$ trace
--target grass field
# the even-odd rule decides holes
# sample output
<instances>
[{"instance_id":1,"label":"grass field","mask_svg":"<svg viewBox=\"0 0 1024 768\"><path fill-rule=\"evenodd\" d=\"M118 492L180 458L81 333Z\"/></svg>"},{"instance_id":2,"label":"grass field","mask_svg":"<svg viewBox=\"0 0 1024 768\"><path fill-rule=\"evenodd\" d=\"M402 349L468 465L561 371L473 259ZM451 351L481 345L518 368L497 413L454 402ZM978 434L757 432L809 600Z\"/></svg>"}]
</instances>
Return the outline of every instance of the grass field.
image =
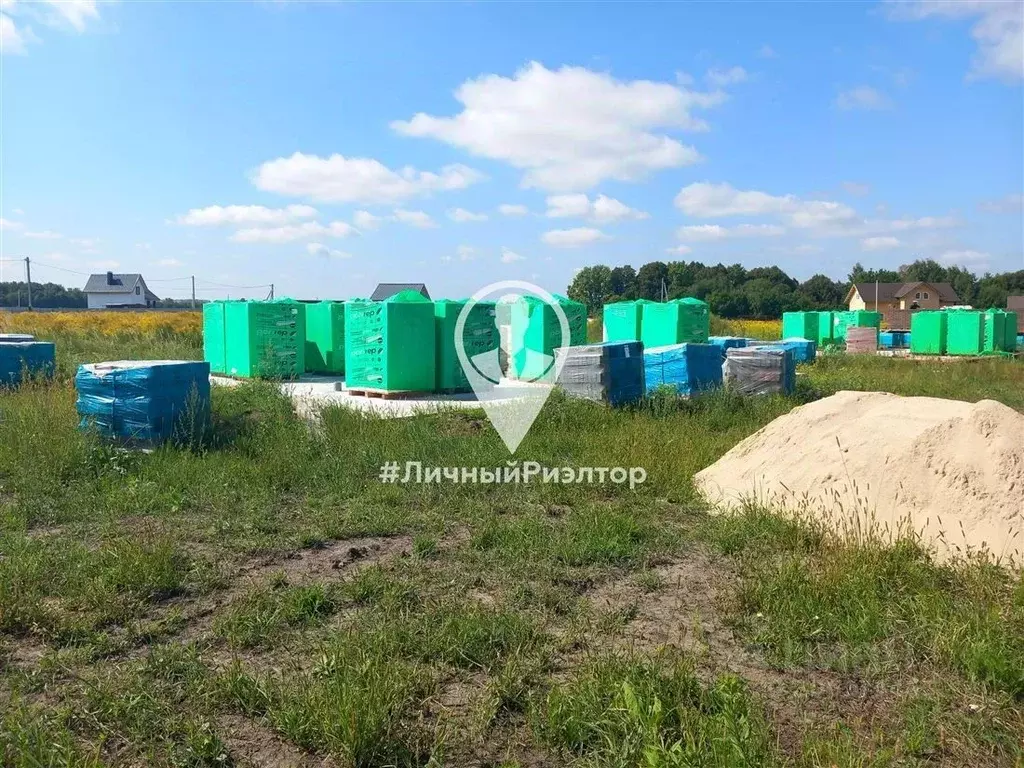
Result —
<instances>
[{"instance_id":1,"label":"grass field","mask_svg":"<svg viewBox=\"0 0 1024 768\"><path fill-rule=\"evenodd\" d=\"M844 388L1003 401L1024 411L1024 365L1006 359L956 364L834 357L802 369L797 396L742 399L721 393L692 402L658 399L622 412L553 396L516 455L549 466L643 466L649 479L634 491L618 484L381 484L377 475L383 462L421 461L425 466L505 467L509 454L481 414L463 412L388 421L337 408L323 411L317 430L293 416L289 403L264 384L214 390L214 425L203 441L146 454L119 452L78 431L69 374L78 361L130 357L197 357L201 347L195 332L102 333L61 331L61 379L0 395L0 756L11 766L176 765L527 766L1008 766L1024 764L1024 585L1021 573L974 561L937 566L912 542L841 543L810 525L787 522L755 509L727 518L706 515L691 477L744 437L801 402Z\"/></svg>"}]
</instances>

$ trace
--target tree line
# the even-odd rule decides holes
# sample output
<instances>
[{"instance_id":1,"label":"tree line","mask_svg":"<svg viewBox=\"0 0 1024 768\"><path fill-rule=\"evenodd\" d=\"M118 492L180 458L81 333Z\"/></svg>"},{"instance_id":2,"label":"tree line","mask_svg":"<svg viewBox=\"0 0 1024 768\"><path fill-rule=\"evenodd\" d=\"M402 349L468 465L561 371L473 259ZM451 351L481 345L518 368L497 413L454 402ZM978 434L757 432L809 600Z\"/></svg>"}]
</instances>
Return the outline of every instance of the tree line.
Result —
<instances>
[{"instance_id":1,"label":"tree line","mask_svg":"<svg viewBox=\"0 0 1024 768\"><path fill-rule=\"evenodd\" d=\"M859 263L855 263L845 281L835 281L825 275L817 274L801 283L776 266L747 269L740 265L705 265L699 262L648 262L636 270L630 265L611 268L603 265L585 267L577 273L567 291L569 297L586 305L592 315L599 314L604 303L638 299L659 300L691 296L707 301L712 312L721 317L774 319L789 311L837 309L845 305L846 294L853 282L908 282L921 281L950 283L963 303L980 308L1005 307L1007 295L1024 294L1024 270L979 277L958 266L946 267L933 260L918 260L894 270L867 270Z\"/></svg>"}]
</instances>

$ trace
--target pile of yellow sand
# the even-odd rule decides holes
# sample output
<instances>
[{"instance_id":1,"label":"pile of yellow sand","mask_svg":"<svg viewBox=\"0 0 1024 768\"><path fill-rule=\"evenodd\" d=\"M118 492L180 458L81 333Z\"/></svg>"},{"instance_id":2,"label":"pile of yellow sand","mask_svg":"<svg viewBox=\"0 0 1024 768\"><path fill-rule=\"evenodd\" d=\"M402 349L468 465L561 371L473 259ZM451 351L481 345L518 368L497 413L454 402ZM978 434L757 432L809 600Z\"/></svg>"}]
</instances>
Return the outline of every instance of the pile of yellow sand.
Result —
<instances>
[{"instance_id":1,"label":"pile of yellow sand","mask_svg":"<svg viewBox=\"0 0 1024 768\"><path fill-rule=\"evenodd\" d=\"M926 397L902 397L885 393L843 392L793 410L738 444L717 462L696 476L696 483L711 503L728 508L755 497L771 506L816 515L843 530L855 530L871 517L884 532L908 525L943 556L986 548L993 556L1024 563L1024 415L998 402L986 400L974 404Z\"/></svg>"}]
</instances>

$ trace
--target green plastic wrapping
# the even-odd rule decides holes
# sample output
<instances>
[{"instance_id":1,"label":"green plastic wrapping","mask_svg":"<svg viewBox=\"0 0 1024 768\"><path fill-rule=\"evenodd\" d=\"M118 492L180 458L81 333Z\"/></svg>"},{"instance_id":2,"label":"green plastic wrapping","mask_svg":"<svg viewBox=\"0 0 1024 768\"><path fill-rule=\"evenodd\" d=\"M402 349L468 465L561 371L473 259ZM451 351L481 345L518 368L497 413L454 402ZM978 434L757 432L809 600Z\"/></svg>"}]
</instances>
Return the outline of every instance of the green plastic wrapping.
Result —
<instances>
[{"instance_id":1,"label":"green plastic wrapping","mask_svg":"<svg viewBox=\"0 0 1024 768\"><path fill-rule=\"evenodd\" d=\"M1005 351L1010 352L1015 352L1017 347L1017 313L1013 311L1006 311L1003 316L1004 322L1004 331Z\"/></svg>"},{"instance_id":2,"label":"green plastic wrapping","mask_svg":"<svg viewBox=\"0 0 1024 768\"><path fill-rule=\"evenodd\" d=\"M997 309L990 309L984 313L983 326L983 339L982 350L986 353L994 353L1006 350L1005 327L1004 311Z\"/></svg>"},{"instance_id":3,"label":"green plastic wrapping","mask_svg":"<svg viewBox=\"0 0 1024 768\"><path fill-rule=\"evenodd\" d=\"M562 296L554 295L554 299L565 315L569 328L570 338L566 340L561 339L561 327L553 306L545 301L534 296L525 296L511 304L510 330L513 352L510 363L510 372L513 379L536 380L553 370L555 348L585 344L587 336L587 314L585 305Z\"/></svg>"},{"instance_id":4,"label":"green plastic wrapping","mask_svg":"<svg viewBox=\"0 0 1024 768\"><path fill-rule=\"evenodd\" d=\"M881 320L881 313L867 310L852 310L848 311L834 312L833 329L833 337L836 342L845 341L847 327L872 327L880 330Z\"/></svg>"},{"instance_id":5,"label":"green plastic wrapping","mask_svg":"<svg viewBox=\"0 0 1024 768\"><path fill-rule=\"evenodd\" d=\"M911 352L917 354L928 354L941 355L946 353L947 345L947 313L943 311L919 311L911 314Z\"/></svg>"},{"instance_id":6,"label":"green plastic wrapping","mask_svg":"<svg viewBox=\"0 0 1024 768\"><path fill-rule=\"evenodd\" d=\"M296 378L304 372L305 315L301 305L294 302L230 301L224 303L225 341L225 360L226 374L239 377L285 379Z\"/></svg>"},{"instance_id":7,"label":"green plastic wrapping","mask_svg":"<svg viewBox=\"0 0 1024 768\"><path fill-rule=\"evenodd\" d=\"M436 384L436 334L433 302L416 291L405 290L382 302L358 300L345 303L345 358L346 388L351 389L371 389L389 391L433 391Z\"/></svg>"},{"instance_id":8,"label":"green plastic wrapping","mask_svg":"<svg viewBox=\"0 0 1024 768\"><path fill-rule=\"evenodd\" d=\"M782 339L801 338L817 342L819 334L819 327L818 312L812 311L804 311L800 312L787 312L782 315Z\"/></svg>"},{"instance_id":9,"label":"green plastic wrapping","mask_svg":"<svg viewBox=\"0 0 1024 768\"><path fill-rule=\"evenodd\" d=\"M434 302L434 310L436 333L436 391L469 391L471 387L458 357L457 346L461 341L455 337L457 319L468 301L440 300ZM461 342L468 358L495 350L499 344L499 335L495 320L496 302L477 302L470 309L464 326Z\"/></svg>"},{"instance_id":10,"label":"green plastic wrapping","mask_svg":"<svg viewBox=\"0 0 1024 768\"><path fill-rule=\"evenodd\" d=\"M947 337L946 352L950 355L980 355L984 347L984 332L985 328L984 313L976 311L956 311L947 313Z\"/></svg>"},{"instance_id":11,"label":"green plastic wrapping","mask_svg":"<svg viewBox=\"0 0 1024 768\"><path fill-rule=\"evenodd\" d=\"M642 337L643 307L651 302L642 299L635 301L624 301L605 304L603 310L604 340L608 342L619 341L640 341Z\"/></svg>"},{"instance_id":12,"label":"green plastic wrapping","mask_svg":"<svg viewBox=\"0 0 1024 768\"><path fill-rule=\"evenodd\" d=\"M203 338L204 360L210 364L211 373L226 374L226 340L225 307L223 301L212 301L203 305Z\"/></svg>"},{"instance_id":13,"label":"green plastic wrapping","mask_svg":"<svg viewBox=\"0 0 1024 768\"><path fill-rule=\"evenodd\" d=\"M820 346L834 342L834 316L836 313L832 311L820 311L816 314L818 323L816 340Z\"/></svg>"},{"instance_id":14,"label":"green plastic wrapping","mask_svg":"<svg viewBox=\"0 0 1024 768\"><path fill-rule=\"evenodd\" d=\"M305 365L308 372L340 374L345 373L345 306L343 302L333 301L323 301L305 305L306 334L305 341Z\"/></svg>"},{"instance_id":15,"label":"green plastic wrapping","mask_svg":"<svg viewBox=\"0 0 1024 768\"><path fill-rule=\"evenodd\" d=\"M710 330L710 315L707 303L690 297L664 303L652 302L644 305L642 329L642 338L645 348L649 348L682 343L707 343Z\"/></svg>"}]
</instances>

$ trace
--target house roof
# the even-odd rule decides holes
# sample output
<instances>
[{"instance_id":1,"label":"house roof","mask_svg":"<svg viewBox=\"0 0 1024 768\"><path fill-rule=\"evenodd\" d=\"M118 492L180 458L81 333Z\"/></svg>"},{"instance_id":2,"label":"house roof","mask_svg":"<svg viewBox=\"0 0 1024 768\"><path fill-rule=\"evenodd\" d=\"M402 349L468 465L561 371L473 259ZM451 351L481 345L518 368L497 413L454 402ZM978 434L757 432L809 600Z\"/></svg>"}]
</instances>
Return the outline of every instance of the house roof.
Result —
<instances>
[{"instance_id":1,"label":"house roof","mask_svg":"<svg viewBox=\"0 0 1024 768\"><path fill-rule=\"evenodd\" d=\"M113 294L132 293L137 283L141 281L148 300L160 300L157 296L150 291L140 273L103 273L90 275L84 289L84 293L103 294Z\"/></svg>"},{"instance_id":2,"label":"house roof","mask_svg":"<svg viewBox=\"0 0 1024 768\"><path fill-rule=\"evenodd\" d=\"M1012 310L1024 310L1024 295L1012 295L1007 297L1007 309Z\"/></svg>"},{"instance_id":3,"label":"house roof","mask_svg":"<svg viewBox=\"0 0 1024 768\"><path fill-rule=\"evenodd\" d=\"M919 286L924 285L934 288L938 293L941 300L948 302L959 302L959 297L949 283L935 283L924 281L903 283L856 283L851 286L851 292L855 289L866 302L875 300L877 284L877 300L889 302L904 297ZM851 294L847 293L847 301Z\"/></svg>"},{"instance_id":4,"label":"house roof","mask_svg":"<svg viewBox=\"0 0 1024 768\"><path fill-rule=\"evenodd\" d=\"M400 292L406 290L413 290L418 292L426 298L431 299L424 283L380 283L374 291L370 298L374 301L383 301Z\"/></svg>"}]
</instances>

